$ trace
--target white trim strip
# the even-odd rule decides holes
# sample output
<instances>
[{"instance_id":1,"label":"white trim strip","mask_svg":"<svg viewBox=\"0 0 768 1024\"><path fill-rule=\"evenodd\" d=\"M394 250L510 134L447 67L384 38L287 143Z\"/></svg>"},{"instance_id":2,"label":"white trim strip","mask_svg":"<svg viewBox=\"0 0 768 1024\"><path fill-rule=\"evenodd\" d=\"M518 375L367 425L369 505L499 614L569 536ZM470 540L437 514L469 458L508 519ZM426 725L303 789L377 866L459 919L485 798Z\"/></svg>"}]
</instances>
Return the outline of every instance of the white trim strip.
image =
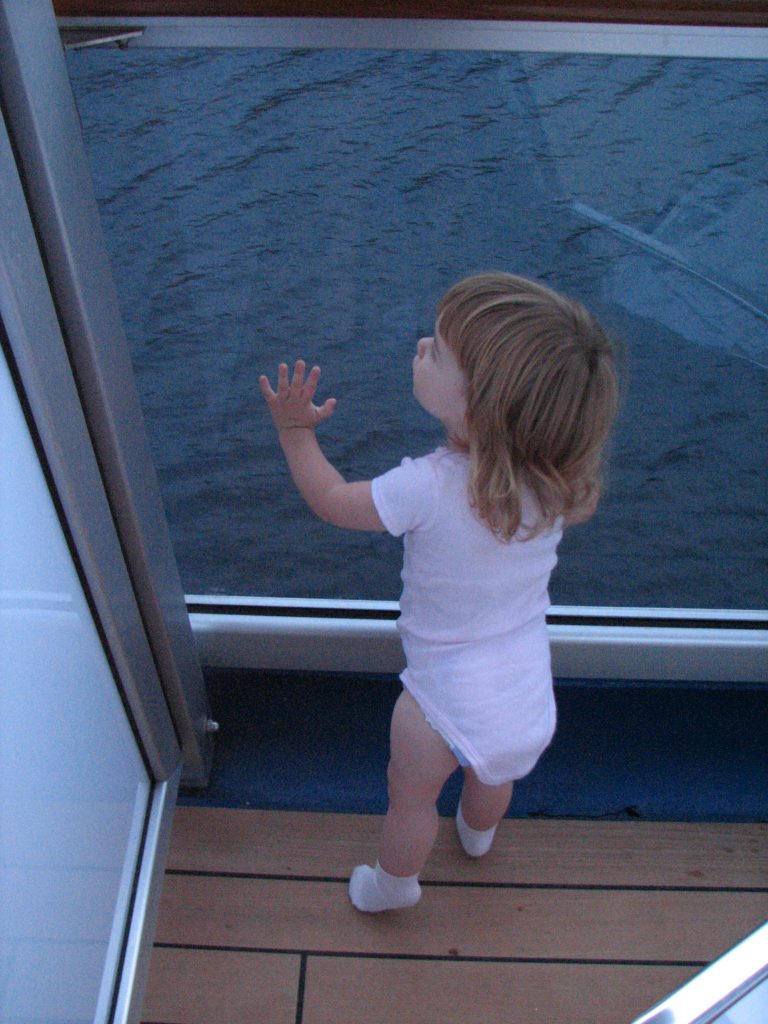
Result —
<instances>
[{"instance_id":1,"label":"white trim strip","mask_svg":"<svg viewBox=\"0 0 768 1024\"><path fill-rule=\"evenodd\" d=\"M132 1024L140 1019L159 911L163 880L170 845L173 817L181 774L181 765L166 782L157 784L151 794L146 833L138 871L115 1007L110 1019L113 1024Z\"/></svg>"},{"instance_id":2,"label":"white trim strip","mask_svg":"<svg viewBox=\"0 0 768 1024\"><path fill-rule=\"evenodd\" d=\"M740 943L706 968L673 994L636 1020L634 1024L704 1024L718 1020L725 1024L729 1021L756 1021L758 1017L743 1013L746 1007L743 1003L739 1014L737 1004L759 986L768 984L768 924L764 924ZM760 1012L760 1006L765 1007L765 1000L761 998L758 1005L750 1003L749 1010ZM721 1018L721 1014L727 1010L736 1011Z\"/></svg>"},{"instance_id":3,"label":"white trim strip","mask_svg":"<svg viewBox=\"0 0 768 1024\"><path fill-rule=\"evenodd\" d=\"M188 608L213 613L233 613L241 607L252 614L261 614L263 609L282 609L309 614L318 611L327 611L337 617L345 617L344 612L349 611L349 617L357 617L361 613L382 613L382 617L396 617L399 609L398 602L389 600L371 600L339 598L279 597L270 596L186 594L185 599ZM748 623L768 629L768 609L714 609L641 606L597 606L579 605L575 606L553 605L549 611L549 619L572 619L587 620L600 619L607 623L619 620L665 620L693 626L728 622L738 628L739 624Z\"/></svg>"},{"instance_id":4,"label":"white trim strip","mask_svg":"<svg viewBox=\"0 0 768 1024\"><path fill-rule=\"evenodd\" d=\"M128 17L119 19L121 29L144 28L142 37L131 42L130 47L252 47L429 50L462 50L536 52L560 52L689 57L756 59L768 58L768 31L759 28L585 23L399 19L211 17ZM115 26L114 17L64 17L57 19L60 29L88 29Z\"/></svg>"}]
</instances>

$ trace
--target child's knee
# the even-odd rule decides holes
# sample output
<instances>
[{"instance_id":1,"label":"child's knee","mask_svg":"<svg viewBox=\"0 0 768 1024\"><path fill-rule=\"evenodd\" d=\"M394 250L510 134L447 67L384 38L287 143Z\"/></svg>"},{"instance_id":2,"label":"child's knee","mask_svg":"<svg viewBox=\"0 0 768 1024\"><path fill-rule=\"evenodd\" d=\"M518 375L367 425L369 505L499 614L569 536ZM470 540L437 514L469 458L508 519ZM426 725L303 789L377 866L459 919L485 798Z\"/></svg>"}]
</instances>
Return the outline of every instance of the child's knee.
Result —
<instances>
[{"instance_id":1,"label":"child's knee","mask_svg":"<svg viewBox=\"0 0 768 1024\"><path fill-rule=\"evenodd\" d=\"M391 758L388 764L387 771L387 781L388 793L390 801L394 799L403 800L413 797L416 791L413 780L410 773L404 770L395 758Z\"/></svg>"},{"instance_id":2,"label":"child's knee","mask_svg":"<svg viewBox=\"0 0 768 1024\"><path fill-rule=\"evenodd\" d=\"M496 823L506 812L510 804L513 790L513 782L496 785L490 785L482 782L473 771L465 771L464 785L462 791L461 801L464 815L471 827L478 829L484 829Z\"/></svg>"},{"instance_id":3,"label":"child's knee","mask_svg":"<svg viewBox=\"0 0 768 1024\"><path fill-rule=\"evenodd\" d=\"M388 795L391 802L396 802L401 805L407 804L417 806L435 802L442 787L442 783L428 776L422 776L413 770L413 766L403 766L394 757L389 760L387 772Z\"/></svg>"}]
</instances>

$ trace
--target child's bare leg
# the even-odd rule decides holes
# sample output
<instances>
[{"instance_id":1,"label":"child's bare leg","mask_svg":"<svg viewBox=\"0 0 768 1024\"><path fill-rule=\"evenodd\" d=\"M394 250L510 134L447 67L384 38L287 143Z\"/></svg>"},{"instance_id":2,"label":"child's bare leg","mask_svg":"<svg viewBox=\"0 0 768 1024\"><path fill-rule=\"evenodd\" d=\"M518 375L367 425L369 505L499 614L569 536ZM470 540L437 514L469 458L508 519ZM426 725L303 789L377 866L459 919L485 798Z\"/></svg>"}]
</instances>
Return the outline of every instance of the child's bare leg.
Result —
<instances>
[{"instance_id":1,"label":"child's bare leg","mask_svg":"<svg viewBox=\"0 0 768 1024\"><path fill-rule=\"evenodd\" d=\"M438 826L436 801L445 781L458 764L441 737L427 722L421 709L408 692L404 691L396 703L391 726L391 753L388 771L389 805L380 840L378 863L375 868L360 866L354 870L350 884L350 896L357 909L375 911L411 905L420 897L418 875L434 844Z\"/></svg>"},{"instance_id":2,"label":"child's bare leg","mask_svg":"<svg viewBox=\"0 0 768 1024\"><path fill-rule=\"evenodd\" d=\"M444 740L426 720L420 707L407 691L403 691L394 710L391 728L391 753L388 771L389 807L385 820L379 847L379 863L390 874L405 876L415 874L421 870L434 844L438 826L436 802L445 781L457 767L457 762Z\"/></svg>"},{"instance_id":3,"label":"child's bare leg","mask_svg":"<svg viewBox=\"0 0 768 1024\"><path fill-rule=\"evenodd\" d=\"M483 783L471 767L464 769L464 782L457 815L457 827L464 850L471 856L479 857L488 852L492 843L497 825L508 809L511 799L513 786L511 782L493 786Z\"/></svg>"},{"instance_id":4,"label":"child's bare leg","mask_svg":"<svg viewBox=\"0 0 768 1024\"><path fill-rule=\"evenodd\" d=\"M513 783L509 782L494 787L482 782L471 767L464 768L464 780L461 797L462 810L467 824L475 830L482 831L497 825L508 809L511 801Z\"/></svg>"}]
</instances>

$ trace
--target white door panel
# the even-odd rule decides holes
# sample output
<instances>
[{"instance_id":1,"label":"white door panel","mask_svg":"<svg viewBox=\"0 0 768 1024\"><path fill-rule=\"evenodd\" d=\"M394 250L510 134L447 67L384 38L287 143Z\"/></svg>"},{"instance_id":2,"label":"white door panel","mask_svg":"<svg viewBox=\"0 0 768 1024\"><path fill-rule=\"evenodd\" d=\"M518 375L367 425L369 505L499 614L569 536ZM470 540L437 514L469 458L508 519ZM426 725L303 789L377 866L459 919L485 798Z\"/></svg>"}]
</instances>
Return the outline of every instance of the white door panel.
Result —
<instances>
[{"instance_id":1,"label":"white door panel","mask_svg":"<svg viewBox=\"0 0 768 1024\"><path fill-rule=\"evenodd\" d=\"M4 1020L106 1020L111 1004L150 794L150 783L55 509L4 357L0 363L0 746L3 767L0 776L0 948L0 1018Z\"/></svg>"}]
</instances>

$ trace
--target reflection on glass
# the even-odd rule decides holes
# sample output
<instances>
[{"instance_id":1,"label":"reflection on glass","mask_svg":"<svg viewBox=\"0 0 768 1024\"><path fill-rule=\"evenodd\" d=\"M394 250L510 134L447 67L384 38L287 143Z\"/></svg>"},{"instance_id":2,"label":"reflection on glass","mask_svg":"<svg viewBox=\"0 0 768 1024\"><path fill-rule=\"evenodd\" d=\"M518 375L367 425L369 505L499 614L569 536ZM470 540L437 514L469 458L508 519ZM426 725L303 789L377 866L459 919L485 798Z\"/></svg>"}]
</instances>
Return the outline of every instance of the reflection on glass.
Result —
<instances>
[{"instance_id":1,"label":"reflection on glass","mask_svg":"<svg viewBox=\"0 0 768 1024\"><path fill-rule=\"evenodd\" d=\"M628 354L628 387L612 454L608 496L595 520L566 538L551 589L555 604L752 607L764 604L764 454L768 361L768 127L764 106L768 67L756 61L508 53L131 49L73 52L69 65L182 578L188 592L397 599L400 545L387 537L339 534L313 519L291 487L258 393L257 375L299 355L323 366L322 394L338 396L338 412L322 430L329 457L352 477L368 477L439 443L432 421L408 398L414 341L431 329L434 303L449 284L468 273L494 267L531 275L583 299L625 343Z\"/></svg>"}]
</instances>

